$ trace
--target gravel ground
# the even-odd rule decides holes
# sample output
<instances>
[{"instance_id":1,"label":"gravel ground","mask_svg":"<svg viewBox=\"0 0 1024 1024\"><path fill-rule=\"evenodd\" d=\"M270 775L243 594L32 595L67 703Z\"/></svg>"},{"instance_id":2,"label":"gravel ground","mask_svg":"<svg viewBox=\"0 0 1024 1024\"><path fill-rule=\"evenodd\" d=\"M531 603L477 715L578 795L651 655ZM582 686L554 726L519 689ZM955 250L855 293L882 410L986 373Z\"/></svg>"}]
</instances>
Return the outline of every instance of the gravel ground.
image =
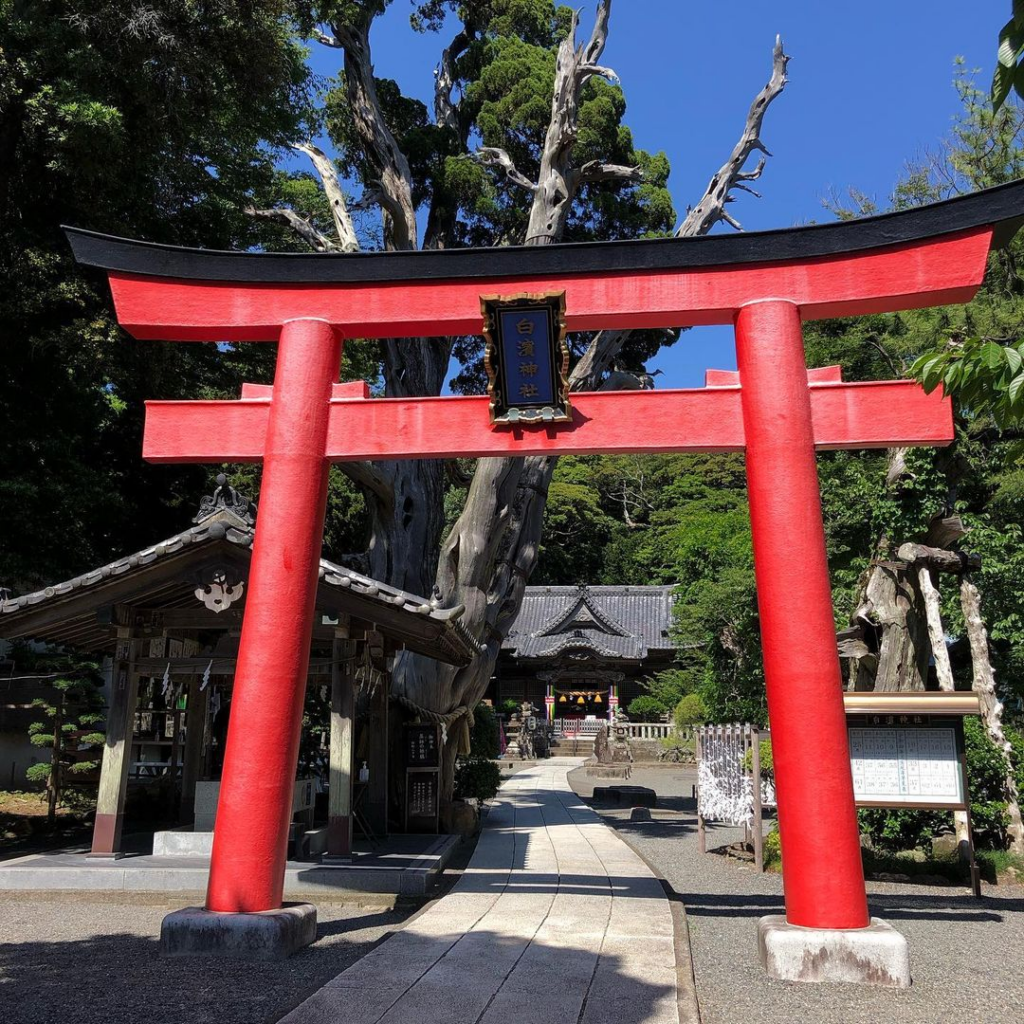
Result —
<instances>
[{"instance_id":1,"label":"gravel ground","mask_svg":"<svg viewBox=\"0 0 1024 1024\"><path fill-rule=\"evenodd\" d=\"M390 908L384 903L318 902L318 942L285 962L258 963L190 958L163 960L157 952L161 919L171 910L201 900L200 893L191 901L176 898L172 904L160 895L113 893L39 893L0 891L0 1021L4 1024L137 1024L257 1024L274 1021L364 954L391 929L403 923L418 907L413 902Z\"/></svg>"},{"instance_id":2,"label":"gravel ground","mask_svg":"<svg viewBox=\"0 0 1024 1024\"><path fill-rule=\"evenodd\" d=\"M690 796L696 772L684 768L635 770L628 784L652 787L660 797L651 823L631 823L618 812L606 813L606 819L669 882L686 908L697 989L703 1024L824 1024L835 1021L844 1024L977 1022L1015 1024L1024 1016L1024 973L1020 970L1024 943L1024 888L985 886L983 899L977 900L964 888L869 882L870 911L898 928L909 940L914 984L909 990L899 991L849 985L811 985L772 981L765 976L756 955L755 919L783 909L781 876L774 874L761 875L733 860L697 851L695 805ZM588 798L594 785L615 785L615 780L588 779L582 769L568 776L578 794ZM708 830L708 850L741 839L741 830L717 828Z\"/></svg>"}]
</instances>

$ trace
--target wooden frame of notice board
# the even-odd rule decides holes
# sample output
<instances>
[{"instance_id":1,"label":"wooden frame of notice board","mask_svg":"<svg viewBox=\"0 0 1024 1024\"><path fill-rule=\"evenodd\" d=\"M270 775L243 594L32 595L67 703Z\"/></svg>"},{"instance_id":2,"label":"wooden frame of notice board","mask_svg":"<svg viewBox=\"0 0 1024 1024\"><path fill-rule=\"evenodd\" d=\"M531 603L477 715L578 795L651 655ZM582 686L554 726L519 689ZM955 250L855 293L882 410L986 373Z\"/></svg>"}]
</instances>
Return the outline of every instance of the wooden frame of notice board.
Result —
<instances>
[{"instance_id":1,"label":"wooden frame of notice board","mask_svg":"<svg viewBox=\"0 0 1024 1024\"><path fill-rule=\"evenodd\" d=\"M849 692L843 694L856 806L866 808L961 811L966 815L969 870L974 895L981 896L980 875L976 862L966 762L963 717L980 713L979 697L972 692L916 691L912 692Z\"/></svg>"}]
</instances>

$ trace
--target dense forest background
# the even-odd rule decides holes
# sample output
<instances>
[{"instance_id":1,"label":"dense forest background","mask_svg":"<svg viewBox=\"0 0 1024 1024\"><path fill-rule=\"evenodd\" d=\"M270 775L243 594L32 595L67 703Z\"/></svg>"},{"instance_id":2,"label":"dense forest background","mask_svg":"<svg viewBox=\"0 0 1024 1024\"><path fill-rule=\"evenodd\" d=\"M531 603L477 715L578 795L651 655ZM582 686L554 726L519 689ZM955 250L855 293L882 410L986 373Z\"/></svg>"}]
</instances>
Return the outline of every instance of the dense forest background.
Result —
<instances>
[{"instance_id":1,"label":"dense forest background","mask_svg":"<svg viewBox=\"0 0 1024 1024\"><path fill-rule=\"evenodd\" d=\"M276 0L248 3L214 0L197 19L192 5L174 0L148 4L0 0L0 515L0 585L17 593L67 577L185 528L217 467L148 466L139 459L143 402L148 397L234 397L243 380L269 380L274 347L129 343L113 321L104 282L73 264L59 224L68 223L159 241L219 248L301 246L298 241L245 210L291 203L331 220L318 178L281 163L286 147L334 117L339 135L347 129L333 85L312 79L290 19L309 6ZM738 456L565 457L556 470L545 515L543 549L532 583L678 584L676 691L698 691L712 716L764 718L758 628L742 458ZM828 452L819 459L837 628L845 626L871 561L920 536L937 512L958 511L970 531L962 545L984 559L979 579L1000 688L1010 711L1019 708L1024 685L1024 444L1014 419L1023 396L1017 387L1002 414L975 391L958 391L958 440L951 450L908 452L895 479L886 452ZM996 346L1006 362L988 368L1008 381L1019 366L1024 300L1019 266L1024 244L994 255L983 292L968 307L810 324L806 334L809 365L841 364L848 381L903 377L928 354ZM931 158L905 170L893 192L877 209L905 207L1008 181L1024 174L1021 108L1009 102L995 114L963 67L957 67L962 116ZM672 222L664 162L642 153L650 185L628 208L606 193L595 197L591 222L629 234L666 233ZM367 510L361 492L338 471L333 472L326 554L356 564L369 536ZM490 190L479 168L468 164L446 183L455 201L472 203L474 223L520 219L505 194ZM393 94L394 127L425 166L440 159L438 139L415 108ZM592 137L609 132L629 150L620 89L601 84L593 99ZM372 345L348 345L345 374L380 384L380 360ZM827 202L822 218L876 213L876 203L855 191ZM942 608L956 668L965 665L959 605L950 597ZM445 505L451 525L466 499L465 466L453 466ZM243 490L258 499L259 470L229 466ZM471 392L481 385L469 356L453 387ZM499 119L521 117L498 97L479 108ZM509 27L498 50L514 48Z\"/></svg>"}]
</instances>

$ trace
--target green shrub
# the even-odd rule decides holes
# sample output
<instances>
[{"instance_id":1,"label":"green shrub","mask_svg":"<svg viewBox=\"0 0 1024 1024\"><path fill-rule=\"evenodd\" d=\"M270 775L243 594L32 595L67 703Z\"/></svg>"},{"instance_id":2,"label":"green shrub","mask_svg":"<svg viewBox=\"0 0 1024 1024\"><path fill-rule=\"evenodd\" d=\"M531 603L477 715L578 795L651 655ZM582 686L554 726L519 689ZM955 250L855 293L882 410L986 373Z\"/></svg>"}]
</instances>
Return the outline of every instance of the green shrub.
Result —
<instances>
[{"instance_id":1,"label":"green shrub","mask_svg":"<svg viewBox=\"0 0 1024 1024\"><path fill-rule=\"evenodd\" d=\"M676 705L673 713L675 728L680 731L695 724L704 722L707 716L704 704L700 696L694 693L682 697Z\"/></svg>"},{"instance_id":2,"label":"green shrub","mask_svg":"<svg viewBox=\"0 0 1024 1024\"><path fill-rule=\"evenodd\" d=\"M470 731L470 748L472 757L487 758L498 758L498 727L496 715L491 706L481 702L473 711L474 723Z\"/></svg>"},{"instance_id":3,"label":"green shrub","mask_svg":"<svg viewBox=\"0 0 1024 1024\"><path fill-rule=\"evenodd\" d=\"M508 718L520 711L521 702L511 698L507 698L500 703L498 710Z\"/></svg>"},{"instance_id":4,"label":"green shrub","mask_svg":"<svg viewBox=\"0 0 1024 1024\"><path fill-rule=\"evenodd\" d=\"M501 780L501 768L495 761L477 757L458 760L455 767L454 794L455 799L475 798L481 800L492 799L498 791Z\"/></svg>"},{"instance_id":5,"label":"green shrub","mask_svg":"<svg viewBox=\"0 0 1024 1024\"><path fill-rule=\"evenodd\" d=\"M858 811L861 832L870 836L874 846L883 851L894 852L912 849L922 846L927 847L933 837L951 830L952 822L950 812L924 811L897 809L864 808Z\"/></svg>"},{"instance_id":6,"label":"green shrub","mask_svg":"<svg viewBox=\"0 0 1024 1024\"><path fill-rule=\"evenodd\" d=\"M636 698L628 705L627 712L630 719L637 722L658 722L667 709L661 702L650 696L643 695Z\"/></svg>"},{"instance_id":7,"label":"green shrub","mask_svg":"<svg viewBox=\"0 0 1024 1024\"><path fill-rule=\"evenodd\" d=\"M774 780L774 766L771 743L770 739L760 740L759 747L759 766L762 779ZM753 770L753 752L751 748L744 753L744 770L750 774Z\"/></svg>"},{"instance_id":8,"label":"green shrub","mask_svg":"<svg viewBox=\"0 0 1024 1024\"><path fill-rule=\"evenodd\" d=\"M781 850L781 844L777 821L774 821L764 839L763 846L763 850L764 864L766 868L771 868L777 865L781 866L782 855Z\"/></svg>"}]
</instances>

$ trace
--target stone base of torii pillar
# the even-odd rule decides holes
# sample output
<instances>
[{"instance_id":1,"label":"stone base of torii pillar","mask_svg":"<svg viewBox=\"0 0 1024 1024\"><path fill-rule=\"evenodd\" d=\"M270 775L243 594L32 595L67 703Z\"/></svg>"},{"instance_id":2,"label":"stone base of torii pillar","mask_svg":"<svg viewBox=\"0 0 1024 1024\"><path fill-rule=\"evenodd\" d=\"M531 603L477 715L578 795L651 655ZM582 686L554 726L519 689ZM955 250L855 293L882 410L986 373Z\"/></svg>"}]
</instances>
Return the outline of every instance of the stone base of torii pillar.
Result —
<instances>
[{"instance_id":1,"label":"stone base of torii pillar","mask_svg":"<svg viewBox=\"0 0 1024 1024\"><path fill-rule=\"evenodd\" d=\"M160 950L163 956L199 956L254 960L277 960L286 958L315 941L317 929L317 910L311 903L283 904L279 909L246 913L223 913L196 907L185 908L167 915L161 925Z\"/></svg>"},{"instance_id":2,"label":"stone base of torii pillar","mask_svg":"<svg viewBox=\"0 0 1024 1024\"><path fill-rule=\"evenodd\" d=\"M871 917L869 927L857 929L829 929L807 928L789 924L784 915L768 915L758 921L757 945L761 962L770 977L788 981L813 982L847 982L889 987L905 988L911 985L909 950L906 938L892 926L877 918Z\"/></svg>"}]
</instances>

